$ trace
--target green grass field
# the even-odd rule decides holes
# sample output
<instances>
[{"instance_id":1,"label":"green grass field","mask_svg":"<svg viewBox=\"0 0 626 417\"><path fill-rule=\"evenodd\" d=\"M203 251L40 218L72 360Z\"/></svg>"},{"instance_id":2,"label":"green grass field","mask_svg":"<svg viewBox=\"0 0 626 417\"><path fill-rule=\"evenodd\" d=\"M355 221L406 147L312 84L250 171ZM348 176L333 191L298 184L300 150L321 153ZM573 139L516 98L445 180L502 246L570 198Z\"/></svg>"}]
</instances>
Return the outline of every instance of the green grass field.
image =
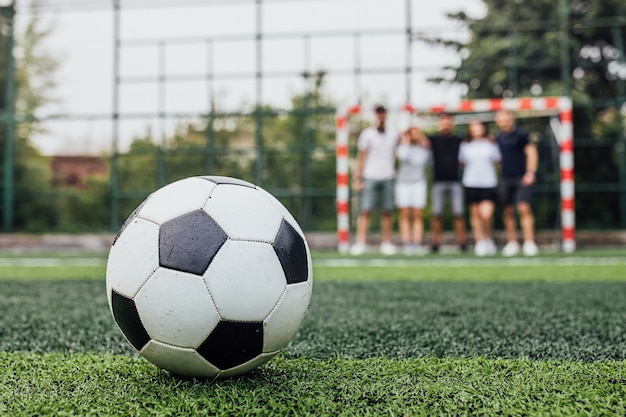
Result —
<instances>
[{"instance_id":1,"label":"green grass field","mask_svg":"<svg viewBox=\"0 0 626 417\"><path fill-rule=\"evenodd\" d=\"M104 287L105 253L0 255L0 415L22 416L41 415L386 415L626 415L626 250L580 251L571 255L548 253L532 259L476 258L472 256L379 257L343 258L332 252L314 253L315 284L311 308L299 333L281 355L244 377L215 381L186 380L170 376L136 354L116 327L108 309Z\"/></svg>"}]
</instances>

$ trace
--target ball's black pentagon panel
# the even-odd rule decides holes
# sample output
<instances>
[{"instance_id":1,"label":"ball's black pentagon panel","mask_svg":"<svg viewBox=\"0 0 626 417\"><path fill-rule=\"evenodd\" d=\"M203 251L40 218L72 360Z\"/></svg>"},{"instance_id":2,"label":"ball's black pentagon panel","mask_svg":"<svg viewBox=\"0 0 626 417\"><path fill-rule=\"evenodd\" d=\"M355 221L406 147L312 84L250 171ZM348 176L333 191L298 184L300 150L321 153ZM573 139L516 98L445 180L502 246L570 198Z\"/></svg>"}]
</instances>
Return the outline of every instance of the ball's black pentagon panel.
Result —
<instances>
[{"instance_id":1,"label":"ball's black pentagon panel","mask_svg":"<svg viewBox=\"0 0 626 417\"><path fill-rule=\"evenodd\" d=\"M243 186L251 188L256 188L255 185L246 181L235 178L230 177L218 176L202 176L201 178L211 181L217 184L223 184L236 185Z\"/></svg>"},{"instance_id":2,"label":"ball's black pentagon panel","mask_svg":"<svg viewBox=\"0 0 626 417\"><path fill-rule=\"evenodd\" d=\"M111 295L111 306L114 318L122 331L131 344L139 351L149 342L150 338L141 321L135 304L133 300L113 291Z\"/></svg>"},{"instance_id":3,"label":"ball's black pentagon panel","mask_svg":"<svg viewBox=\"0 0 626 417\"><path fill-rule=\"evenodd\" d=\"M283 219L276 237L272 245L277 256L282 266L288 284L303 282L307 281L308 277L308 260L306 246L302 237L293 227L290 223Z\"/></svg>"},{"instance_id":4,"label":"ball's black pentagon panel","mask_svg":"<svg viewBox=\"0 0 626 417\"><path fill-rule=\"evenodd\" d=\"M229 369L242 364L254 358L262 353L263 345L263 323L259 322L243 322L221 321L202 344L196 349L199 354L212 364L223 370Z\"/></svg>"},{"instance_id":5,"label":"ball's black pentagon panel","mask_svg":"<svg viewBox=\"0 0 626 417\"><path fill-rule=\"evenodd\" d=\"M146 203L150 197L150 194L128 217L122 225L120 229L114 238L111 246L115 245L115 244L123 232L127 227L133 220L137 215L142 208Z\"/></svg>"},{"instance_id":6,"label":"ball's black pentagon panel","mask_svg":"<svg viewBox=\"0 0 626 417\"><path fill-rule=\"evenodd\" d=\"M159 264L164 267L198 275L202 275L220 248L227 239L227 235L221 227L203 210L197 210L165 222L159 229Z\"/></svg>"}]
</instances>

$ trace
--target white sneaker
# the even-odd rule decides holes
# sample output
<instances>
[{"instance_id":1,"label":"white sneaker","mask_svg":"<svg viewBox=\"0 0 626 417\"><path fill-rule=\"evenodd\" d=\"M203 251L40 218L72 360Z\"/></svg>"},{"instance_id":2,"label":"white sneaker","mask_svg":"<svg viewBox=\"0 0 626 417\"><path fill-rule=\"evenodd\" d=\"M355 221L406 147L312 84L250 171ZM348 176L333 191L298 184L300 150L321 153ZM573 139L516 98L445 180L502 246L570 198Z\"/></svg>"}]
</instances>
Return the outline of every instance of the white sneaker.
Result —
<instances>
[{"instance_id":1,"label":"white sneaker","mask_svg":"<svg viewBox=\"0 0 626 417\"><path fill-rule=\"evenodd\" d=\"M397 251L396 246L389 242L382 242L380 246L380 252L384 255L393 255L397 253Z\"/></svg>"},{"instance_id":2,"label":"white sneaker","mask_svg":"<svg viewBox=\"0 0 626 417\"><path fill-rule=\"evenodd\" d=\"M404 244L402 250L403 254L407 255L411 255L415 253L415 246L412 244Z\"/></svg>"},{"instance_id":3,"label":"white sneaker","mask_svg":"<svg viewBox=\"0 0 626 417\"><path fill-rule=\"evenodd\" d=\"M365 253L367 248L365 244L360 243L356 243L350 247L350 254L353 255L361 255Z\"/></svg>"},{"instance_id":4,"label":"white sneaker","mask_svg":"<svg viewBox=\"0 0 626 417\"><path fill-rule=\"evenodd\" d=\"M484 240L485 244L485 254L491 256L496 254L497 252L497 248L493 239L486 239Z\"/></svg>"},{"instance_id":5,"label":"white sneaker","mask_svg":"<svg viewBox=\"0 0 626 417\"><path fill-rule=\"evenodd\" d=\"M480 240L478 241L477 241L474 248L474 252L476 256L482 257L487 255L487 251L486 240Z\"/></svg>"},{"instance_id":6,"label":"white sneaker","mask_svg":"<svg viewBox=\"0 0 626 417\"><path fill-rule=\"evenodd\" d=\"M522 249L525 256L534 256L538 254L538 248L534 241L524 241Z\"/></svg>"},{"instance_id":7,"label":"white sneaker","mask_svg":"<svg viewBox=\"0 0 626 417\"><path fill-rule=\"evenodd\" d=\"M426 255L428 252L427 248L420 244L417 244L413 246L413 248L414 254L419 255Z\"/></svg>"},{"instance_id":8,"label":"white sneaker","mask_svg":"<svg viewBox=\"0 0 626 417\"><path fill-rule=\"evenodd\" d=\"M509 257L514 256L519 253L520 249L520 244L516 241L509 241L504 247L502 250L502 255L506 257Z\"/></svg>"}]
</instances>

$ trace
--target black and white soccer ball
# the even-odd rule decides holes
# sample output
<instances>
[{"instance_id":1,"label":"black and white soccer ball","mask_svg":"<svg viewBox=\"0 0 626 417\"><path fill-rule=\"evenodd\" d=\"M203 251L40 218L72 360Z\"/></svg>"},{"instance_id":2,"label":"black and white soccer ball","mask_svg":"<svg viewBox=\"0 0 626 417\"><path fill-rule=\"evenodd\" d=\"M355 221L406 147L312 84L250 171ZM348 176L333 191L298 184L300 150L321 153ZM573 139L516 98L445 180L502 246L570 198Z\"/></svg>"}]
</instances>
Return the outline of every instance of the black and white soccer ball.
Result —
<instances>
[{"instance_id":1,"label":"black and white soccer ball","mask_svg":"<svg viewBox=\"0 0 626 417\"><path fill-rule=\"evenodd\" d=\"M312 289L312 263L309 249L302 230L287 209L274 197L263 189L245 181L227 177L206 176L186 178L168 185L154 192L132 213L115 238L108 257L106 276L106 287L109 305L114 318L124 335L140 354L155 365L177 375L202 378L226 377L245 373L268 361L287 345L296 333L309 307Z\"/></svg>"}]
</instances>

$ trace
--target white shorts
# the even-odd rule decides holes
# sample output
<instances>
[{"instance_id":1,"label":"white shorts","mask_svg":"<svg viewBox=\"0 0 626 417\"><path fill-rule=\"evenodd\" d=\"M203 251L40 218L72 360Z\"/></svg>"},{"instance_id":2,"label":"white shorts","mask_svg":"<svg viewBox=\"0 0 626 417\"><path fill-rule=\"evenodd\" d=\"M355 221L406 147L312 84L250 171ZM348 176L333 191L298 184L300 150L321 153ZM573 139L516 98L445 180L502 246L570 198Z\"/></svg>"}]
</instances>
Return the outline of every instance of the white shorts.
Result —
<instances>
[{"instance_id":1,"label":"white shorts","mask_svg":"<svg viewBox=\"0 0 626 417\"><path fill-rule=\"evenodd\" d=\"M408 183L397 182L395 186L395 194L396 206L400 208L408 208L406 207L422 209L426 206L427 198L427 181L420 181Z\"/></svg>"}]
</instances>

